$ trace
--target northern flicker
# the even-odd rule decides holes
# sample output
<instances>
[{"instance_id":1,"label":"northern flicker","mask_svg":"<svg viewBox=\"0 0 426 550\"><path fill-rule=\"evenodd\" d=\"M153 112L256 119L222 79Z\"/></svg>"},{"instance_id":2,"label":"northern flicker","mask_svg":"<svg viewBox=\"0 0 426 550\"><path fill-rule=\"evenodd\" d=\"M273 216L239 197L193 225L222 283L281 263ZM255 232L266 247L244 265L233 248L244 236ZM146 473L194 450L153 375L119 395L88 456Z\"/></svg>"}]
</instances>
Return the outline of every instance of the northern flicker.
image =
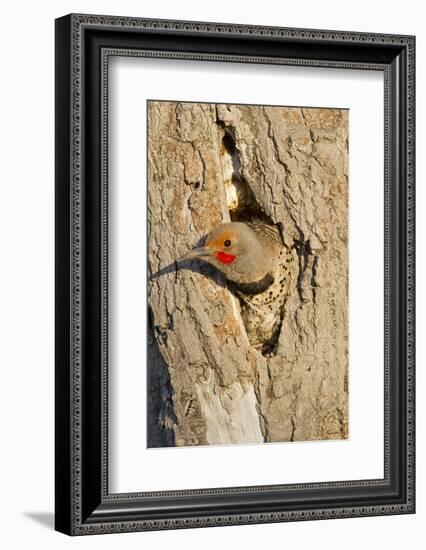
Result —
<instances>
[{"instance_id":1,"label":"northern flicker","mask_svg":"<svg viewBox=\"0 0 426 550\"><path fill-rule=\"evenodd\" d=\"M183 256L178 261L198 259L209 263L219 270L225 277L231 290L240 300L242 317L250 344L264 353L272 352L278 337L284 311L285 302L292 285L295 285L295 271L292 250L285 246L277 227L259 221L249 222L232 222L221 225L209 233L203 245L192 250Z\"/></svg>"}]
</instances>

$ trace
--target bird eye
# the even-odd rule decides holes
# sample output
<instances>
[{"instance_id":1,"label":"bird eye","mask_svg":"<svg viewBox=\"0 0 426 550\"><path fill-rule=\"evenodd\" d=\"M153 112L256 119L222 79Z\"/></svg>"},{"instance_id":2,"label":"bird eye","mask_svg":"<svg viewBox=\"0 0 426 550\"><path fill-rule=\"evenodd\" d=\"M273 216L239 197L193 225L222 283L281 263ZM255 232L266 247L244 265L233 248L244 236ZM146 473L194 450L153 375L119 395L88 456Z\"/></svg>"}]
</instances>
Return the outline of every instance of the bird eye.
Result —
<instances>
[{"instance_id":1,"label":"bird eye","mask_svg":"<svg viewBox=\"0 0 426 550\"><path fill-rule=\"evenodd\" d=\"M227 239L227 240L224 241L224 245L225 247L229 247L231 245L231 241Z\"/></svg>"}]
</instances>

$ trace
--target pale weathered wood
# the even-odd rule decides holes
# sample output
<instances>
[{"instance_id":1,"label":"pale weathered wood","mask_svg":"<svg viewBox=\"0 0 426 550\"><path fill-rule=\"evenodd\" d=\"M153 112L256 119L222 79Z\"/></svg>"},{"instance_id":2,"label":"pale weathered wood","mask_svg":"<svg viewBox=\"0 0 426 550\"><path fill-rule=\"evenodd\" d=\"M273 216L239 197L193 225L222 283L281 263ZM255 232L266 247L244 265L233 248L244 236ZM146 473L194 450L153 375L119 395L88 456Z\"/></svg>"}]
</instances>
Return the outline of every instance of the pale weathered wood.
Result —
<instances>
[{"instance_id":1,"label":"pale weathered wood","mask_svg":"<svg viewBox=\"0 0 426 550\"><path fill-rule=\"evenodd\" d=\"M346 438L348 431L348 271L348 114L345 110L149 102L148 175L148 219L150 280L148 295L151 320L149 350L149 442L150 446L217 444ZM240 314L238 300L229 292L221 275L208 266L194 265L192 270L175 268L174 260L189 250L214 227L231 219L243 219L253 214L283 225L286 245L293 247L297 267L296 282L287 301L276 354L264 356L249 345Z\"/></svg>"}]
</instances>

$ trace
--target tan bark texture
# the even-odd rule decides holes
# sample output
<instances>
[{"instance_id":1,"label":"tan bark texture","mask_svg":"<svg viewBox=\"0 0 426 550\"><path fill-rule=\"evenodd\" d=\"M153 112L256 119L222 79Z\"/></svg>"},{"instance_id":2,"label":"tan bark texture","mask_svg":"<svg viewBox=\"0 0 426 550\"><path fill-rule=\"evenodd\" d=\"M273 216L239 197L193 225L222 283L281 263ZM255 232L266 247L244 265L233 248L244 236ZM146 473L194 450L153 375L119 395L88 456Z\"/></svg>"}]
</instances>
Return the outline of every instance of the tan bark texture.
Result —
<instances>
[{"instance_id":1,"label":"tan bark texture","mask_svg":"<svg viewBox=\"0 0 426 550\"><path fill-rule=\"evenodd\" d=\"M148 446L171 446L342 439L348 434L348 110L333 109L164 102L150 101L148 109L148 254L150 277L148 285L149 318L148 359ZM249 219L256 215L272 224L279 224L286 245L293 250L296 272L286 303L277 346L273 353L264 354L250 346L241 317L239 302L229 290L222 275L209 266L199 263L188 269L178 269L175 260L192 248L212 229L225 222Z\"/></svg>"}]
</instances>

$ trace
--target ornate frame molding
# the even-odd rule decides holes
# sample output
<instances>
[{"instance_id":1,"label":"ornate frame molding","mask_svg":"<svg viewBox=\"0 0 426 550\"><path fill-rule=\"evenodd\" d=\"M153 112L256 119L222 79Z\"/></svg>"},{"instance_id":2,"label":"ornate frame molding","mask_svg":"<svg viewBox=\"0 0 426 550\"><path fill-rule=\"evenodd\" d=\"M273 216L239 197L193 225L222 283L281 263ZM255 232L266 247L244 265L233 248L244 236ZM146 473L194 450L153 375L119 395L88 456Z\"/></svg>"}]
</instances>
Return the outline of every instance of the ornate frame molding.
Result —
<instances>
[{"instance_id":1,"label":"ornate frame molding","mask_svg":"<svg viewBox=\"0 0 426 550\"><path fill-rule=\"evenodd\" d=\"M84 15L71 15L57 20L57 170L56 177L57 211L57 353L56 361L57 437L56 457L57 463L56 529L74 535L165 529L409 513L414 513L414 261L415 79L415 37L329 31ZM384 71L385 80L385 446L385 479L323 483L148 493L108 494L107 443L108 363L107 342L108 286L107 197L108 193L107 150L108 96L108 58L116 55L250 63L265 63ZM386 498L379 504L345 505L336 499L336 504L317 506L307 497L306 510L293 510L286 505L273 511L260 504L249 512L216 513L208 515L194 512L174 518L169 514L153 518L141 509L132 515L126 508L136 509L144 499L167 499L171 508L176 497L194 498L231 495L243 500L251 494L264 495L324 490L333 492L392 487L394 496ZM299 44L303 51L324 44L324 57L265 55L218 53L120 46L120 35L133 38L163 36L178 40L182 37L231 37L240 45L255 38L271 44ZM93 219L97 220L100 245L98 261L99 299L98 332L98 386L88 388L84 370L87 366L87 349L91 344L85 332L88 270L91 266L87 233L94 230ZM90 123L99 135L99 168L93 167L99 178L99 214L88 216L86 208L87 184L87 148L92 147L86 131ZM88 416L86 405L89 393L98 390L101 395L95 412L99 449L93 453L87 442L85 428ZM394 438L403 442L406 467L395 472ZM87 72L95 63L98 71L100 98L88 99L94 90ZM380 62L367 56L357 62L356 56L360 45L367 45L386 60ZM401 426L394 417L395 395L402 399L398 406L406 412ZM112 31L118 40L96 43L97 31ZM396 347L391 338L396 314L402 337ZM91 107L99 100L100 118L94 123L88 122ZM404 135L397 135L395 112L402 118L405 105ZM395 287L400 299L397 308L392 301ZM396 373L402 381L402 387L395 389ZM347 60L339 58L338 52L349 52ZM97 479L88 483L89 473ZM399 489L394 488L397 473Z\"/></svg>"}]
</instances>

